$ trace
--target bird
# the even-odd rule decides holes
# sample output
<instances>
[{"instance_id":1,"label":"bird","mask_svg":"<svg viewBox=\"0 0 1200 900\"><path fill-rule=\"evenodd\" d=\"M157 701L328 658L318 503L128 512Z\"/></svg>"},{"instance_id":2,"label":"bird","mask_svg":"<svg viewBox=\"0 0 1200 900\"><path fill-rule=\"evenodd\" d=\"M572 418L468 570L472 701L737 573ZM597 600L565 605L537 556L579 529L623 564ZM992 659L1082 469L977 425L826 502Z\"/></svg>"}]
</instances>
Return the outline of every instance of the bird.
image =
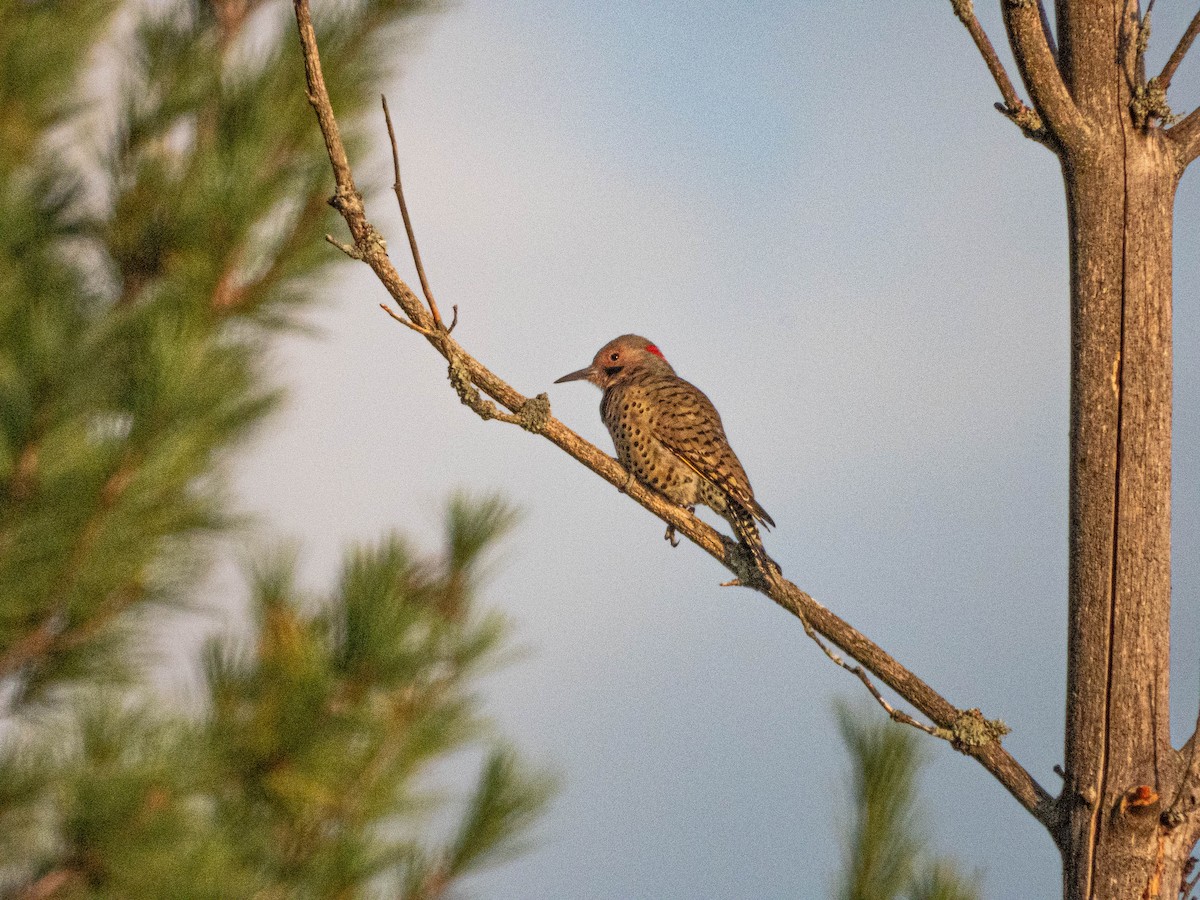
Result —
<instances>
[{"instance_id":1,"label":"bird","mask_svg":"<svg viewBox=\"0 0 1200 900\"><path fill-rule=\"evenodd\" d=\"M719 413L704 392L679 376L658 347L645 337L628 333L610 341L599 350L590 365L555 380L555 384L585 380L603 390L600 411L621 463L635 480L693 514L697 505L705 505L728 521L738 538L749 550L765 574L779 567L766 555L756 522L770 529L776 523L757 500L744 468L728 442ZM677 547L673 527L669 526L665 538Z\"/></svg>"}]
</instances>

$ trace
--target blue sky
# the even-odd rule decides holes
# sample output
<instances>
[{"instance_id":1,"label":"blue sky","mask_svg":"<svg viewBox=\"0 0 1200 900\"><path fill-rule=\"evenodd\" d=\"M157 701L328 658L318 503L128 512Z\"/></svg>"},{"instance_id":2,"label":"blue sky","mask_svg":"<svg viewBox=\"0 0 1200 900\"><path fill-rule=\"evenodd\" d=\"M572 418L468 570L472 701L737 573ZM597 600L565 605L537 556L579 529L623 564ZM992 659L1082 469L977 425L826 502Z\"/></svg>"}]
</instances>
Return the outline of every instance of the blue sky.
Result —
<instances>
[{"instance_id":1,"label":"blue sky","mask_svg":"<svg viewBox=\"0 0 1200 900\"><path fill-rule=\"evenodd\" d=\"M991 108L999 96L949 3L671 3L464 0L418 22L389 92L398 121L408 194L429 275L442 308L460 305L459 341L524 393L549 392L555 415L608 450L594 388L551 381L585 364L606 340L631 330L652 337L679 371L712 397L762 502L779 524L767 546L792 580L875 639L959 706L976 706L1013 726L1005 744L1047 789L1058 792L1064 682L1068 322L1065 223L1058 163ZM836 736L832 700L865 693L805 640L800 626L759 595L717 587L726 573L694 547L668 548L659 522L545 442L514 428L479 421L455 400L438 357L376 308L385 295L367 271L342 267L313 318L321 337L292 339L277 354L291 402L238 468L243 503L277 534L301 541L310 584L328 584L342 547L396 527L419 530L435 523L444 498L455 488L508 493L527 514L499 563L487 599L514 617L530 656L489 682L489 706L516 743L563 774L564 787L531 853L472 882L476 896L526 898L795 898L827 895L838 859L845 757ZM1200 384L1197 243L1200 196L1193 173L1180 188L1176 241L1175 715L1181 740L1197 703ZM1050 897L1058 892L1057 855L1046 835L977 764L932 741L923 793L933 844L981 871L988 898ZM1192 10L1159 0L1150 68L1160 67ZM394 205L382 194L367 206L401 260L404 237ZM1200 62L1187 61L1172 99L1200 103ZM383 142L358 171L386 174ZM1004 40L992 3L979 10L997 44ZM226 570L216 589L236 591Z\"/></svg>"}]
</instances>

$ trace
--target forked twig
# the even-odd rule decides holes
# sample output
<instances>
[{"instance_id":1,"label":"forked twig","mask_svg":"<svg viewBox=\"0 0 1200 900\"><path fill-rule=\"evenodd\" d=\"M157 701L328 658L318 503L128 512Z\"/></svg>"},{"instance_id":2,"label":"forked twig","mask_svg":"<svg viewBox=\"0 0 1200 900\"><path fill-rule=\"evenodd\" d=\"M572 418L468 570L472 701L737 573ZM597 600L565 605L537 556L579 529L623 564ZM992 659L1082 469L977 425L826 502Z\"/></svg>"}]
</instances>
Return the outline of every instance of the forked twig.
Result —
<instances>
[{"instance_id":1,"label":"forked twig","mask_svg":"<svg viewBox=\"0 0 1200 900\"><path fill-rule=\"evenodd\" d=\"M1084 139L1087 132L1087 123L1076 105L1060 70L1057 50L1043 0L1009 0L1001 4L1003 19L1017 67L1031 100L1031 106L1021 101L974 13L972 0L950 0L954 12L970 33L995 80L1005 102L996 107L1021 128L1025 135L1058 153Z\"/></svg>"},{"instance_id":2,"label":"forked twig","mask_svg":"<svg viewBox=\"0 0 1200 900\"><path fill-rule=\"evenodd\" d=\"M807 620L802 615L801 622L806 634L822 651L835 664L858 678L881 707L893 721L911 726L935 737L945 736L934 727L924 724L905 712L894 707L886 700L870 678L866 670L859 664L850 664L824 641Z\"/></svg>"},{"instance_id":3,"label":"forked twig","mask_svg":"<svg viewBox=\"0 0 1200 900\"><path fill-rule=\"evenodd\" d=\"M394 171L394 182L393 187L403 219L412 256L422 290L437 329L441 330L445 329L439 310L429 285L421 258L403 191L401 177L397 141L386 97L381 94L381 101L391 148ZM455 315L453 323L447 333L452 331L457 322L457 307L455 307Z\"/></svg>"},{"instance_id":4,"label":"forked twig","mask_svg":"<svg viewBox=\"0 0 1200 900\"><path fill-rule=\"evenodd\" d=\"M411 322L406 318L394 311L391 307L381 302L379 305L381 309L396 321L419 334L428 338L432 338L434 333L426 329Z\"/></svg>"},{"instance_id":5,"label":"forked twig","mask_svg":"<svg viewBox=\"0 0 1200 900\"><path fill-rule=\"evenodd\" d=\"M984 60L986 65L1002 95L1004 103L995 103L995 108L1019 127L1026 136L1053 149L1050 137L1039 114L1021 100L996 51L974 12L973 0L950 0L952 8L957 18L963 23Z\"/></svg>"}]
</instances>

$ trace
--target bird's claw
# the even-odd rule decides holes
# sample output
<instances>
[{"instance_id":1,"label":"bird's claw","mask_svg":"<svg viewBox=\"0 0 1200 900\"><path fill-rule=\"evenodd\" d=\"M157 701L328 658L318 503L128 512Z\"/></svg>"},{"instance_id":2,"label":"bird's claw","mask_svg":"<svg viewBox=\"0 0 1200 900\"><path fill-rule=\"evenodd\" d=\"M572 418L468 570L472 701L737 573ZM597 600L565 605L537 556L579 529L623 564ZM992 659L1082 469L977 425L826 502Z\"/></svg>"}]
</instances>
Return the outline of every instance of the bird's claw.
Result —
<instances>
[{"instance_id":1,"label":"bird's claw","mask_svg":"<svg viewBox=\"0 0 1200 900\"><path fill-rule=\"evenodd\" d=\"M676 547L679 545L679 541L676 536L676 530L674 525L668 525L663 538L668 541L672 547Z\"/></svg>"},{"instance_id":2,"label":"bird's claw","mask_svg":"<svg viewBox=\"0 0 1200 900\"><path fill-rule=\"evenodd\" d=\"M680 544L676 536L676 530L674 525L668 525L664 538L669 541L672 547L676 547ZM693 515L695 514L695 505L690 505L681 507L681 508Z\"/></svg>"},{"instance_id":3,"label":"bird's claw","mask_svg":"<svg viewBox=\"0 0 1200 900\"><path fill-rule=\"evenodd\" d=\"M633 484L635 480L635 475L631 472L627 472L627 478L624 484L617 486L618 491L623 494L627 494L630 488Z\"/></svg>"}]
</instances>

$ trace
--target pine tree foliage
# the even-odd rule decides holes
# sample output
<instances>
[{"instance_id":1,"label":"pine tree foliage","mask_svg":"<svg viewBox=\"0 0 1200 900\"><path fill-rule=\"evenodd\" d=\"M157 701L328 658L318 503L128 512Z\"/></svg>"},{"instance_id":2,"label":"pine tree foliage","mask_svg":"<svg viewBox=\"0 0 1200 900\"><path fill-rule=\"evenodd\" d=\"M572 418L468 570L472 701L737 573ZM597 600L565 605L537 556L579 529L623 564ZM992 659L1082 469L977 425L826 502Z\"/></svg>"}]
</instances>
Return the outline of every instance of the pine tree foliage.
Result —
<instances>
[{"instance_id":1,"label":"pine tree foliage","mask_svg":"<svg viewBox=\"0 0 1200 900\"><path fill-rule=\"evenodd\" d=\"M497 501L451 503L441 555L421 555L398 536L349 553L338 585L325 597L305 597L296 589L293 560L281 554L262 562L253 576L254 639L209 648L204 714L165 707L146 683L147 627L166 605L203 602L196 589L214 538L239 522L224 478L233 452L262 423L279 398L264 365L272 338L291 328L339 256L323 242L331 181L305 95L290 6L285 0L0 0L0 428L0 896L102 898L444 896L461 876L515 851L550 790L486 725L473 690L477 677L505 658L506 624L476 606L489 550L513 522L513 512ZM353 148L420 0L331 0L318 10L324 64ZM463 750L482 762L474 787L458 808L428 784L432 765Z\"/></svg>"},{"instance_id":2,"label":"pine tree foliage","mask_svg":"<svg viewBox=\"0 0 1200 900\"><path fill-rule=\"evenodd\" d=\"M223 461L269 410L277 396L261 370L262 349L271 336L289 325L336 257L321 240L329 186L322 147L296 73L302 69L285 1L213 0L151 4L93 0L0 0L0 313L0 595L0 677L20 681L19 699L29 700L77 679L116 678L126 669L128 610L171 598L191 570L203 536L228 525L229 507L221 491ZM393 53L399 24L420 5L414 0L346 0L328 5L321 26L327 59L352 138Z\"/></svg>"},{"instance_id":3,"label":"pine tree foliage","mask_svg":"<svg viewBox=\"0 0 1200 900\"><path fill-rule=\"evenodd\" d=\"M839 731L851 757L850 787L852 818L846 835L843 864L835 896L844 900L979 900L978 881L961 874L951 859L931 858L922 832L918 802L919 774L925 760L915 731L876 716L874 708L858 714L845 704L837 707Z\"/></svg>"},{"instance_id":4,"label":"pine tree foliage","mask_svg":"<svg viewBox=\"0 0 1200 900\"><path fill-rule=\"evenodd\" d=\"M60 710L48 721L27 722L0 764L0 883L23 889L48 884L61 897L344 897L375 895L442 898L457 879L516 852L553 789L548 777L532 772L511 748L493 738L471 685L504 658L507 626L499 615L480 611L473 589L486 553L512 521L511 512L496 499L473 503L460 499L452 503L441 557L422 557L397 536L348 554L340 583L327 597L305 597L295 586L293 561L282 555L266 560L253 575L253 606L257 624L251 640L212 644L207 655L208 715L198 721L109 696L107 703L85 692L71 710ZM429 780L431 767L450 753L472 749L483 759L473 792L460 801L457 828L439 828L430 820L451 806Z\"/></svg>"}]
</instances>

